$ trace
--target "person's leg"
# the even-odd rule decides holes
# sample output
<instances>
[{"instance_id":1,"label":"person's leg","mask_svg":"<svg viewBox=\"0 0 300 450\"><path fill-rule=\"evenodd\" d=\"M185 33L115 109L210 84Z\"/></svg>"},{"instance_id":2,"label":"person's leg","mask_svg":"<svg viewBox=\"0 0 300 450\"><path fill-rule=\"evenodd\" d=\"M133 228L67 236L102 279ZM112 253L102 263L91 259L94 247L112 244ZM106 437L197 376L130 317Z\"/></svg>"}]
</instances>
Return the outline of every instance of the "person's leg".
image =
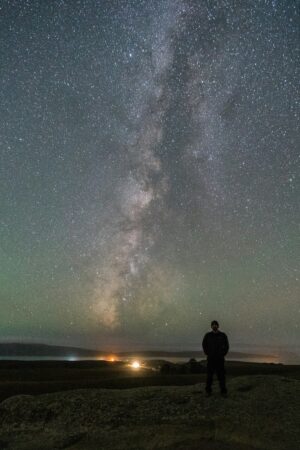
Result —
<instances>
[{"instance_id":1,"label":"person's leg","mask_svg":"<svg viewBox=\"0 0 300 450\"><path fill-rule=\"evenodd\" d=\"M213 375L214 371L214 366L212 361L208 360L207 361L207 374L206 385L206 389L205 389L208 394L210 394L212 390Z\"/></svg>"},{"instance_id":2,"label":"person's leg","mask_svg":"<svg viewBox=\"0 0 300 450\"><path fill-rule=\"evenodd\" d=\"M223 358L219 360L218 359L216 370L220 388L221 392L221 393L226 394L227 392L225 374L224 360Z\"/></svg>"}]
</instances>

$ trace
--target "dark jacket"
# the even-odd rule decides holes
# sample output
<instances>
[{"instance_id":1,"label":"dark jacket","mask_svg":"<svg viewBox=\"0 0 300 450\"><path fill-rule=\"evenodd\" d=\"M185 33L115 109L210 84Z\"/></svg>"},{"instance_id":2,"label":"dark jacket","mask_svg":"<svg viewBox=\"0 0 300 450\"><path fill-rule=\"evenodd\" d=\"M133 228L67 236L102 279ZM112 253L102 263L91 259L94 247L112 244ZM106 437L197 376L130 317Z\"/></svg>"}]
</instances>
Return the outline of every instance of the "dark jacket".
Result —
<instances>
[{"instance_id":1,"label":"dark jacket","mask_svg":"<svg viewBox=\"0 0 300 450\"><path fill-rule=\"evenodd\" d=\"M228 340L226 334L220 331L216 332L216 333L212 331L205 334L202 344L203 350L205 354L206 354L208 358L223 358L227 353L229 349L229 345Z\"/></svg>"}]
</instances>

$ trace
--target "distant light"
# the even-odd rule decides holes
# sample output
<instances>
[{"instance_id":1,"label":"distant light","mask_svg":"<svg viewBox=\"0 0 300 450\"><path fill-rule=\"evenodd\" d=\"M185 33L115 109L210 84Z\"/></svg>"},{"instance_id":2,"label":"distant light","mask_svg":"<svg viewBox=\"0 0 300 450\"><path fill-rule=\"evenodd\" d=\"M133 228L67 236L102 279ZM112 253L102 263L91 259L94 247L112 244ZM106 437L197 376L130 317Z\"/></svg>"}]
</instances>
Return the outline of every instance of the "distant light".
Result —
<instances>
[{"instance_id":1,"label":"distant light","mask_svg":"<svg viewBox=\"0 0 300 450\"><path fill-rule=\"evenodd\" d=\"M133 364L132 362L131 367L135 369L139 369L140 367L140 363L137 361L133 361Z\"/></svg>"}]
</instances>

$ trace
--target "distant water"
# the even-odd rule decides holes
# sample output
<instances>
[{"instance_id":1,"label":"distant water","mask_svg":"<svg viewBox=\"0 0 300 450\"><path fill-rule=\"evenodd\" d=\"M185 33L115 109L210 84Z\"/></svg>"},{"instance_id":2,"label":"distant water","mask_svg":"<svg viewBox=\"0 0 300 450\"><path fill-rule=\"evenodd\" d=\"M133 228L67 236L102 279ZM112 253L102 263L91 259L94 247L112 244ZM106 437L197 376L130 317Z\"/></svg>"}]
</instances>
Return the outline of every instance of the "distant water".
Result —
<instances>
[{"instance_id":1,"label":"distant water","mask_svg":"<svg viewBox=\"0 0 300 450\"><path fill-rule=\"evenodd\" d=\"M78 361L93 360L95 361L100 360L103 358L95 357L88 357L66 356L55 356L51 355L53 356L0 356L0 360L4 360L23 361Z\"/></svg>"},{"instance_id":2,"label":"distant water","mask_svg":"<svg viewBox=\"0 0 300 450\"><path fill-rule=\"evenodd\" d=\"M275 355L274 356L258 355L252 355L254 356L240 357L233 357L229 356L225 359L228 361L236 361L258 363L267 363L280 364L293 365L300 364L300 356L296 355L279 356ZM143 360L154 360L161 359L176 363L186 362L191 358L185 357L186 358L180 357L170 357L164 356L160 357L153 357L143 358ZM205 359L204 357L202 358L195 358L198 360Z\"/></svg>"},{"instance_id":3,"label":"distant water","mask_svg":"<svg viewBox=\"0 0 300 450\"><path fill-rule=\"evenodd\" d=\"M293 364L300 364L300 356L296 354L284 354L282 355L267 356L265 355L256 355L244 357L235 358L228 356L227 360L230 361L254 362L259 363L272 363L277 364L279 363L292 365ZM89 361L98 361L107 359L101 356L97 357L79 357L70 355L70 356L0 356L0 361L8 360L23 361ZM125 361L131 361L135 359L140 359L143 361L158 360L160 359L169 361L175 363L181 363L186 362L191 358L187 357L175 357L171 356L169 357L165 355L161 356L157 356L153 357L143 357L141 358L132 356L127 358L122 359Z\"/></svg>"}]
</instances>

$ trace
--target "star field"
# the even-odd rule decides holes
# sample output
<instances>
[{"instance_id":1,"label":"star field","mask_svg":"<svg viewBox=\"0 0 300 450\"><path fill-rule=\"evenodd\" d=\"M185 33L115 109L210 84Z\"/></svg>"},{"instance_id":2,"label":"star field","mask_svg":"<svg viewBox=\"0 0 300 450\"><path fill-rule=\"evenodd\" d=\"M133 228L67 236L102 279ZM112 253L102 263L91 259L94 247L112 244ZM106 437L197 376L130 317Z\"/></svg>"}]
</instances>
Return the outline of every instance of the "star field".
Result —
<instances>
[{"instance_id":1,"label":"star field","mask_svg":"<svg viewBox=\"0 0 300 450\"><path fill-rule=\"evenodd\" d=\"M104 348L113 345L117 348L175 346L188 347L200 342L212 319L217 319L233 344L296 345L299 339L299 3L295 1L123 0L52 0L3 0L0 6L1 71L0 90L1 207L0 212L1 239L0 340L29 340Z\"/></svg>"}]
</instances>

